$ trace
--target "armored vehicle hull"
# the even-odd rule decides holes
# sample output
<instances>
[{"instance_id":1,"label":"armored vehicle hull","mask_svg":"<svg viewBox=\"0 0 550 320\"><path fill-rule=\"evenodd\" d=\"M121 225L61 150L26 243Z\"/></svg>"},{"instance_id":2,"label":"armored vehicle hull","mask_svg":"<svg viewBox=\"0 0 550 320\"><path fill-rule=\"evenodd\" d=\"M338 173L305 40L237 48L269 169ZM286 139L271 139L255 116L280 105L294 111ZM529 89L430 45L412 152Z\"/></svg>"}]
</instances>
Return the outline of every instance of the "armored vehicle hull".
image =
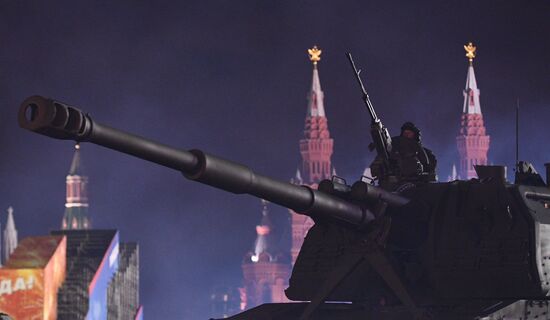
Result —
<instances>
[{"instance_id":1,"label":"armored vehicle hull","mask_svg":"<svg viewBox=\"0 0 550 320\"><path fill-rule=\"evenodd\" d=\"M316 223L308 234L295 264L286 294L290 300L311 302L280 305L267 304L238 315L233 319L359 319L369 315L377 319L428 318L450 319L471 319L488 314L520 299L546 300L550 287L550 189L544 185L535 186L510 184L494 177L446 183L421 183L397 194L360 181L352 186L330 187L330 181L320 190L279 181L256 173L245 166L209 155L199 150L182 151L99 124L78 109L54 100L33 96L24 101L19 111L19 123L21 127L52 137L93 143L138 157L183 172L187 178L238 194L247 193L284 206L311 217Z\"/></svg>"}]
</instances>

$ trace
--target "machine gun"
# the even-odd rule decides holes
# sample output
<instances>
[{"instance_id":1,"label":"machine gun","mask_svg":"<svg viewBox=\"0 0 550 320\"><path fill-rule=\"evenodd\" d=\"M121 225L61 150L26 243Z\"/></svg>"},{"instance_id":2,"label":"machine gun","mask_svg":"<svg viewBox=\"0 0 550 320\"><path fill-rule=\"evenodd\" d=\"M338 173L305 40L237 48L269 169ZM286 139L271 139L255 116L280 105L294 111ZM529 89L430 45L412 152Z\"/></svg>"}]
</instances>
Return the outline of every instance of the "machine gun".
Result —
<instances>
[{"instance_id":1,"label":"machine gun","mask_svg":"<svg viewBox=\"0 0 550 320\"><path fill-rule=\"evenodd\" d=\"M382 161L383 173L385 177L392 176L394 172L389 158L389 154L392 149L392 140L387 128L382 123L378 117L368 95L360 76L361 70L357 70L353 59L351 53L345 53L348 59L354 72L362 92L362 98L368 110L371 120L371 126L370 130L372 139L372 142L369 146L369 150L372 151L376 149L377 155Z\"/></svg>"},{"instance_id":2,"label":"machine gun","mask_svg":"<svg viewBox=\"0 0 550 320\"><path fill-rule=\"evenodd\" d=\"M23 128L55 138L89 142L138 157L183 172L187 178L238 194L245 193L271 201L313 218L315 225L310 229L294 266L286 294L289 299L310 303L266 304L237 315L232 319L355 319L425 319L470 320L490 313L520 299L547 299L550 291L550 192L547 181L544 186L506 184L504 178L423 184L397 195L360 181L349 187L344 184L324 186L323 191L278 181L256 173L242 165L207 154L199 150L183 151L102 125L78 109L58 101L33 95L22 103L18 115L19 125Z\"/></svg>"}]
</instances>

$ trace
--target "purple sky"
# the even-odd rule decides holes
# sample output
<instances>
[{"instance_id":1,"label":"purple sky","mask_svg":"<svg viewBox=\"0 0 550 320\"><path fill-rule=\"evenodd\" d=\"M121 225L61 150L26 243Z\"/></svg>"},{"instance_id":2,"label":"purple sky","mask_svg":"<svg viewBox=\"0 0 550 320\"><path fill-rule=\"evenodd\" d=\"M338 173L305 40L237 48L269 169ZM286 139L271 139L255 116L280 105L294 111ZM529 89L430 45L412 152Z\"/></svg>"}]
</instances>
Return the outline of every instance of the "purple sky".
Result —
<instances>
[{"instance_id":1,"label":"purple sky","mask_svg":"<svg viewBox=\"0 0 550 320\"><path fill-rule=\"evenodd\" d=\"M394 135L405 120L413 121L422 129L424 142L439 157L439 176L445 179L457 157L455 142L463 100L462 93L466 78L467 62L462 45L472 40L479 50L474 63L487 130L491 137L490 162L512 166L513 160L515 99L521 100L521 158L532 161L540 172L544 162L550 162L550 1L331 1L65 1L4 1L0 2L0 215L3 224L7 206L15 207L15 221L21 237L44 234L59 227L64 208L65 182L73 151L72 144L42 137L19 129L16 123L17 106L29 95L39 94L77 105L94 116L95 120L185 149L196 148L249 165L258 172L288 181L300 162L298 147L306 109L306 94L311 82L311 66L305 50L315 44L324 49L319 68L330 132L335 141L334 164L339 174L350 181L357 178L372 158L366 147L370 141L368 116L344 53L351 50L358 65L364 69L363 78L378 114ZM208 293L217 284L239 285L241 277L240 264L245 253L252 248L261 212L260 201L248 196L236 196L185 180L180 173L85 143L81 150L90 181L90 215L95 228L119 228L123 240L141 243L141 298L148 319L204 319L209 317ZM288 237L286 210L270 206L280 232Z\"/></svg>"}]
</instances>

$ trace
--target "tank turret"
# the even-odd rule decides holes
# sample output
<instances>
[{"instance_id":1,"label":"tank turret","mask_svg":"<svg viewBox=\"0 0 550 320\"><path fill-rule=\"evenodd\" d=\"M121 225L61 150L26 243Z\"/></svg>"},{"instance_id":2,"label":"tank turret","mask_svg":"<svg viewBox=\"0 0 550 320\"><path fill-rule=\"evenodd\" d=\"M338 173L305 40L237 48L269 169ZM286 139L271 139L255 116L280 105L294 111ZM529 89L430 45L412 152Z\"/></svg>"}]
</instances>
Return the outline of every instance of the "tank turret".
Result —
<instances>
[{"instance_id":1,"label":"tank turret","mask_svg":"<svg viewBox=\"0 0 550 320\"><path fill-rule=\"evenodd\" d=\"M403 319L407 318L470 319L490 313L520 299L547 299L550 288L550 191L547 184L510 184L490 173L484 178L446 183L420 183L399 193L393 193L361 180L350 186L338 178L321 182L318 190L272 179L254 172L246 166L216 157L196 149L188 151L180 150L100 124L77 108L58 101L32 95L21 104L18 117L19 125L23 128L55 138L93 143L156 163L182 172L186 178L238 194L250 194L312 217L315 223L306 238L293 269L286 295L290 300L311 302L263 305L238 315L233 319L364 319L369 316L375 319Z\"/></svg>"}]
</instances>

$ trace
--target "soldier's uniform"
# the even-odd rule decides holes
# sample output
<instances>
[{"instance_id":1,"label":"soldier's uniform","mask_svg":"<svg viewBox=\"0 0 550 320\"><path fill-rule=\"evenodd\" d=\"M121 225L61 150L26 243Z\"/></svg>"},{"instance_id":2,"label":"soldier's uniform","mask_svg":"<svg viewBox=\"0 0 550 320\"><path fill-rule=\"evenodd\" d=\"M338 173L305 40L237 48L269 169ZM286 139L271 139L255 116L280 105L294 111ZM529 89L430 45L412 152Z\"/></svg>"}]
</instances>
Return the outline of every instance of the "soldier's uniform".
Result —
<instances>
[{"instance_id":1,"label":"soldier's uniform","mask_svg":"<svg viewBox=\"0 0 550 320\"><path fill-rule=\"evenodd\" d=\"M432 151L422 146L421 141L421 135L420 131L415 125L410 122L406 122L401 128L401 135L392 137L392 148L389 152L390 172L386 172L382 158L377 156L370 166L371 174L379 179L380 185L384 188L393 191L406 184L410 184L414 185L420 182L428 182L436 180L435 173L437 162L436 158ZM414 137L410 138L403 134L408 130L414 133Z\"/></svg>"}]
</instances>

